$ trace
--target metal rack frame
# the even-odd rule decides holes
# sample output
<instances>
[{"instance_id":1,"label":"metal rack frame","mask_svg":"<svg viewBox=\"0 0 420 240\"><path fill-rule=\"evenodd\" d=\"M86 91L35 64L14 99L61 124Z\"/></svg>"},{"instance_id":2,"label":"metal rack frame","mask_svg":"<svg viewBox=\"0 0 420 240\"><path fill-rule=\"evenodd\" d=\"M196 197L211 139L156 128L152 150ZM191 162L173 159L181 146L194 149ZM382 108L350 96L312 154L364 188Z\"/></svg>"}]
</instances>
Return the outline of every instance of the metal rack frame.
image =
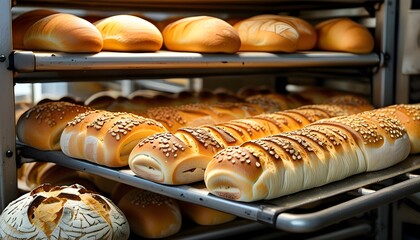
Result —
<instances>
[{"instance_id":1,"label":"metal rack frame","mask_svg":"<svg viewBox=\"0 0 420 240\"><path fill-rule=\"evenodd\" d=\"M286 57L274 54L265 54L245 53L234 56L218 55L205 55L185 53L171 53L163 51L152 55L152 60L145 60L146 54L110 54L114 62L109 61L110 53L101 53L93 55L75 55L55 53L38 53L23 51L12 52L12 16L11 12L12 4L10 0L0 0L0 36L2 36L0 48L0 74L1 78L0 99L4 113L0 118L0 210L18 196L16 171L17 165L16 138L14 113L14 84L16 80L15 74L35 74L43 72L60 72L80 70L85 63L94 64L93 72L105 69L133 69L140 70L161 69L164 64L168 69L181 70L192 67L198 69L221 69L227 72L246 71L245 68L265 69L268 65L271 69L304 66L308 67L343 66L366 66L378 69L372 81L372 99L375 106L388 105L394 103L395 47L395 29L396 17L395 10L399 0L320 0L315 2L342 4L348 6L366 4L376 12L376 25L377 53L362 56L337 53L303 53L291 54ZM420 178L413 175L405 180L382 189L354 199L321 211L297 216L287 211L299 205L294 204L290 205L290 199L299 200L299 194L269 202L247 204L228 202L210 195L205 190L191 186L169 187L147 182L130 174L126 170L116 171L81 161L60 161L59 164L80 170L87 171L132 185L146 187L150 190L163 194L171 190L170 195L189 201L234 213L245 218L271 225L278 229L297 232L311 231L352 216L354 212L368 210L398 199L420 190ZM72 7L76 6L88 8L99 2L73 1L71 6L66 5L66 1L47 1L17 0L17 4L43 6ZM23 147L22 155L35 153L54 161L51 157L63 158L56 152L42 153L30 148ZM147 9L166 9L161 6L171 1L167 0L157 1L143 1ZM277 7L294 1L286 0L270 0L267 6L271 8L273 3ZM314 194L310 198L326 193L328 186L309 191ZM230 0L228 6L232 7L240 3L249 4L253 0ZM408 171L401 172L388 178L393 179L415 170L410 167ZM192 0L179 0L180 6L191 4ZM132 6L135 1L125 0L121 6ZM335 211L343 211L339 219L333 217ZM415 165L418 170L418 156L414 156ZM104 1L103 6L112 5L112 1ZM273 207L273 202L288 207ZM360 189L369 183L353 186ZM315 1L304 0L300 2L309 4ZM353 177L340 183L345 185L346 181L354 181ZM191 10L196 10L203 5L195 6ZM379 9L373 8L382 2ZM36 78L33 82L43 82ZM173 62L168 65L172 55ZM63 64L54 60L63 60ZM297 201L300 205L305 202ZM334 62L330 57L334 56Z\"/></svg>"}]
</instances>

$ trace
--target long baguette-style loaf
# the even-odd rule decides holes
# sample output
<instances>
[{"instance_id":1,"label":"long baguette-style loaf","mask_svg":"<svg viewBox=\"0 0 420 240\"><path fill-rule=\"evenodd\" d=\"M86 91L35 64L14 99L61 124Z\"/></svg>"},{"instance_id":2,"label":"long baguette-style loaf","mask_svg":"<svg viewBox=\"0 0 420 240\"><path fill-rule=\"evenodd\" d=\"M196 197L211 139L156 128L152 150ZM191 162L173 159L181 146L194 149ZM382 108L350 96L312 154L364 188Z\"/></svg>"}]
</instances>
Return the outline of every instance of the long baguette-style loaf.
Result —
<instances>
[{"instance_id":1,"label":"long baguette-style loaf","mask_svg":"<svg viewBox=\"0 0 420 240\"><path fill-rule=\"evenodd\" d=\"M243 143L241 146L230 147L216 154L206 168L204 180L208 190L215 195L229 199L248 202L258 200L275 198L343 179L356 174L370 171L374 171L386 168L404 160L413 148L412 153L417 153L414 149L418 149L419 143L420 105L400 105L365 112L348 116L320 120L301 129Z\"/></svg>"},{"instance_id":2,"label":"long baguette-style loaf","mask_svg":"<svg viewBox=\"0 0 420 240\"><path fill-rule=\"evenodd\" d=\"M130 168L136 175L149 180L161 183L170 184L185 184L203 180L204 172L208 163L217 152L229 146L237 146L248 140L264 137L286 131L298 129L318 120L338 116L347 115L364 110L362 106L351 108L347 106L343 108L339 105L315 105L311 106L307 106L293 110L288 110L271 114L263 114L248 118L234 120L212 126L207 125L194 128L182 128L172 133L162 133L153 135L141 141L134 147L128 159ZM370 105L364 109L371 109Z\"/></svg>"},{"instance_id":3,"label":"long baguette-style loaf","mask_svg":"<svg viewBox=\"0 0 420 240\"><path fill-rule=\"evenodd\" d=\"M67 125L64 129L61 135L60 142L63 153L71 157L78 158L94 162L98 164L113 167L118 167L127 166L128 157L133 147L137 144L139 140L159 132L166 132L166 129L159 123L153 120L129 113L119 112L111 112L98 110L94 110L78 115L71 121Z\"/></svg>"}]
</instances>

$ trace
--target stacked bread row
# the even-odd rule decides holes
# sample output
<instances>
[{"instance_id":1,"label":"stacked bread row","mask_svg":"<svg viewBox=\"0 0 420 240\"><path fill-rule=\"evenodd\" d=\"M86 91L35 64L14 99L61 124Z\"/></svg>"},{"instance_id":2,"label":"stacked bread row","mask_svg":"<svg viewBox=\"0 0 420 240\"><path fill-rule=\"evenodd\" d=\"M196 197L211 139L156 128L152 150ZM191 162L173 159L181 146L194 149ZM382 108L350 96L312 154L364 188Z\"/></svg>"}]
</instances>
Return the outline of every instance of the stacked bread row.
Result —
<instances>
[{"instance_id":1,"label":"stacked bread row","mask_svg":"<svg viewBox=\"0 0 420 240\"><path fill-rule=\"evenodd\" d=\"M166 25L161 31L151 22L141 17L132 15L118 15L106 17L92 23L75 15L40 9L21 14L13 22L14 48L19 49L60 51L67 52L89 52L112 51L137 52L152 52L164 49L173 51L211 53L234 53L242 51L282 52L289 53L298 51L315 49L331 51L341 51L357 53L368 53L373 50L374 42L370 32L363 26L348 18L331 19L314 26L300 18L290 16L270 15L260 15L241 20L232 25L222 19L211 16L193 16L180 18Z\"/></svg>"},{"instance_id":2,"label":"stacked bread row","mask_svg":"<svg viewBox=\"0 0 420 240\"><path fill-rule=\"evenodd\" d=\"M252 139L256 139L283 132L299 129L318 120L328 118L347 115L372 109L372 106L365 102L360 104L312 105L308 105L293 109L267 114L258 115L251 117L233 120L226 122L213 125L204 125L197 127L181 128L173 132L159 133L148 137L140 141L130 153L128 161L131 170L138 176L156 182L168 184L186 184L203 180L205 170L213 155L229 146L237 146Z\"/></svg>"},{"instance_id":3,"label":"stacked bread row","mask_svg":"<svg viewBox=\"0 0 420 240\"><path fill-rule=\"evenodd\" d=\"M410 105L395 105L346 116L320 120L300 129L245 142L239 146L229 147L217 153L212 159L205 170L204 179L207 188L212 194L229 199L248 202L266 199L271 199L334 182L356 174L384 169L404 160L410 154L420 153L420 103Z\"/></svg>"}]
</instances>

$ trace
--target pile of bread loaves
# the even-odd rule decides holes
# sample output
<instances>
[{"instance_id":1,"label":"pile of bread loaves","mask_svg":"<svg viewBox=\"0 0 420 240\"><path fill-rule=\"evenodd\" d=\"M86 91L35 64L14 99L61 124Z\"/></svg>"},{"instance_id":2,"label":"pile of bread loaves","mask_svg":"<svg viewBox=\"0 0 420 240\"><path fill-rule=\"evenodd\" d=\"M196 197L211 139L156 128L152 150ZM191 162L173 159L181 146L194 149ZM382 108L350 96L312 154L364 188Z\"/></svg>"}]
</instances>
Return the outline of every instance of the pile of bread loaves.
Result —
<instances>
[{"instance_id":1,"label":"pile of bread loaves","mask_svg":"<svg viewBox=\"0 0 420 240\"><path fill-rule=\"evenodd\" d=\"M189 16L172 19L158 24L144 17L135 15L116 15L93 20L67 13L63 13L45 9L38 9L20 15L13 20L13 43L15 49L41 50L69 52L90 52L94 53L102 51L145 52L153 52L164 49L172 51L207 53L233 53L247 51L292 53L298 51L302 51L315 49L319 50L358 53L370 53L374 47L373 37L367 28L348 18L340 18L330 19L313 25L301 18L290 16L271 15L267 14L254 16L230 23L226 20L211 16Z\"/></svg>"}]
</instances>

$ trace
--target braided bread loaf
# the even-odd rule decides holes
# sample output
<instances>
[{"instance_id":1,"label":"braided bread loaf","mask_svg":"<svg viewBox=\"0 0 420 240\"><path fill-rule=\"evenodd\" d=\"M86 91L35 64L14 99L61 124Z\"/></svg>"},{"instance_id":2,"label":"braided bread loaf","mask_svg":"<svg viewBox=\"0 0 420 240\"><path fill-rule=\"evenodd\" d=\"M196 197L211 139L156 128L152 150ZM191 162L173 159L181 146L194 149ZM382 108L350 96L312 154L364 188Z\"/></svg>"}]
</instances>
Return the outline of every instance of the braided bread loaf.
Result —
<instances>
[{"instance_id":1,"label":"braided bread loaf","mask_svg":"<svg viewBox=\"0 0 420 240\"><path fill-rule=\"evenodd\" d=\"M420 105L399 105L368 111L350 116L319 120L301 129L243 143L241 146L230 147L216 154L206 168L204 180L208 190L215 195L229 199L248 202L264 199L271 199L340 180L355 174L383 169L402 161L411 153L419 152L420 143L419 139L420 135Z\"/></svg>"},{"instance_id":2,"label":"braided bread loaf","mask_svg":"<svg viewBox=\"0 0 420 240\"><path fill-rule=\"evenodd\" d=\"M182 128L172 133L161 133L150 136L142 140L134 148L130 154L128 162L131 169L137 176L156 182L168 184L185 184L203 180L204 172L208 163L217 152L229 146L237 146L248 140L264 137L274 134L301 128L320 119L329 118L335 116L347 115L368 109L372 109L370 105L356 107L335 105L309 105L292 110L287 110L270 114L263 114L248 118L242 119L238 119L212 126L207 125L194 128Z\"/></svg>"},{"instance_id":3,"label":"braided bread loaf","mask_svg":"<svg viewBox=\"0 0 420 240\"><path fill-rule=\"evenodd\" d=\"M63 153L71 157L83 159L91 161L101 165L112 167L118 167L127 166L128 157L131 151L139 140L159 132L166 132L166 129L159 123L153 120L129 113L119 112L112 112L97 110L93 110L79 115L69 122L61 134L60 143Z\"/></svg>"}]
</instances>

